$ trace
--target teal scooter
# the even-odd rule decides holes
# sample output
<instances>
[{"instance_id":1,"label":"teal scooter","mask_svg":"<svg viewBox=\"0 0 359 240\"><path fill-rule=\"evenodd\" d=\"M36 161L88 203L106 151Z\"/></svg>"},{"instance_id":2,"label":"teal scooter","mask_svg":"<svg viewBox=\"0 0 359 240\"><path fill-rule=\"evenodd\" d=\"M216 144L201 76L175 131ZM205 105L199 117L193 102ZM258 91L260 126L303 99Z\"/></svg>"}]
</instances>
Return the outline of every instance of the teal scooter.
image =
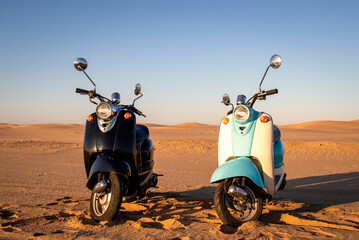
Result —
<instances>
[{"instance_id":1,"label":"teal scooter","mask_svg":"<svg viewBox=\"0 0 359 240\"><path fill-rule=\"evenodd\" d=\"M238 95L236 107L231 103L229 96L225 94L222 101L226 106L231 105L232 109L222 120L220 127L218 146L218 167L214 172L211 178L211 183L219 183L216 189L214 197L214 203L217 214L223 223L234 226L238 226L245 222L257 220L261 216L263 203L270 201L277 191L284 189L286 182L286 175L283 171L284 166L283 161L284 147L280 137L280 131L273 123L273 119L269 114L254 110L253 106L256 100L265 100L267 96L279 93L277 89L266 91L261 90L262 83L270 67L277 69L281 64L281 59L279 55L273 55L262 79L259 85L259 92L257 93L247 101L245 95Z\"/></svg>"}]
</instances>

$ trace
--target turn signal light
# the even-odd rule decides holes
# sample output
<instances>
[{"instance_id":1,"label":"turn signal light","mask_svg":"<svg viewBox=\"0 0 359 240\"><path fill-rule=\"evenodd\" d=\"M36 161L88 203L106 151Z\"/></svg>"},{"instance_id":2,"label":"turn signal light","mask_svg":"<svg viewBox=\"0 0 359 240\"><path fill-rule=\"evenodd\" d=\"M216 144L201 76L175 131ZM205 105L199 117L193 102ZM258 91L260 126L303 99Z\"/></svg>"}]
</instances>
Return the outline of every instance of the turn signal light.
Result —
<instances>
[{"instance_id":1,"label":"turn signal light","mask_svg":"<svg viewBox=\"0 0 359 240\"><path fill-rule=\"evenodd\" d=\"M266 116L262 116L260 119L261 122L264 123L268 122L269 120L270 119Z\"/></svg>"},{"instance_id":2,"label":"turn signal light","mask_svg":"<svg viewBox=\"0 0 359 240\"><path fill-rule=\"evenodd\" d=\"M222 120L222 123L226 125L229 121L229 118L225 117L227 118L223 118Z\"/></svg>"},{"instance_id":3,"label":"turn signal light","mask_svg":"<svg viewBox=\"0 0 359 240\"><path fill-rule=\"evenodd\" d=\"M87 118L88 123L89 122L92 122L93 120L93 118L90 114Z\"/></svg>"},{"instance_id":4,"label":"turn signal light","mask_svg":"<svg viewBox=\"0 0 359 240\"><path fill-rule=\"evenodd\" d=\"M127 112L127 113L124 114L124 117L126 120L130 118L131 116L131 114Z\"/></svg>"}]
</instances>

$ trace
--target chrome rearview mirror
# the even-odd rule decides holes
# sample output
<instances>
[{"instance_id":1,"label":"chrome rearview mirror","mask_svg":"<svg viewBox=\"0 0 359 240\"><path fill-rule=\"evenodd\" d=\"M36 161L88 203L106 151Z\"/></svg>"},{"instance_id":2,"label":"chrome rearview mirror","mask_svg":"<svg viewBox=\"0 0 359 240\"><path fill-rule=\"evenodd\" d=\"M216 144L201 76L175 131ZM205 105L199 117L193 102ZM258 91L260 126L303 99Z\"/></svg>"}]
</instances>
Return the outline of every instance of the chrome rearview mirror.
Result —
<instances>
[{"instance_id":1,"label":"chrome rearview mirror","mask_svg":"<svg viewBox=\"0 0 359 240\"><path fill-rule=\"evenodd\" d=\"M230 98L228 94L224 94L222 98L222 104L223 102L226 106L230 105Z\"/></svg>"},{"instance_id":2,"label":"chrome rearview mirror","mask_svg":"<svg viewBox=\"0 0 359 240\"><path fill-rule=\"evenodd\" d=\"M87 74L85 71L85 69L86 69L88 65L86 59L82 58L77 58L74 62L74 66L76 70L81 71L82 71L91 82L93 84L95 88L94 89L94 94L96 94L96 85L92 80Z\"/></svg>"},{"instance_id":3,"label":"chrome rearview mirror","mask_svg":"<svg viewBox=\"0 0 359 240\"><path fill-rule=\"evenodd\" d=\"M139 95L141 92L141 86L138 82L135 86L135 87L134 91L135 95Z\"/></svg>"},{"instance_id":4,"label":"chrome rearview mirror","mask_svg":"<svg viewBox=\"0 0 359 240\"><path fill-rule=\"evenodd\" d=\"M74 66L76 70L80 71L84 71L87 67L88 65L86 59L82 58L77 58L74 62Z\"/></svg>"},{"instance_id":5,"label":"chrome rearview mirror","mask_svg":"<svg viewBox=\"0 0 359 240\"><path fill-rule=\"evenodd\" d=\"M276 54L272 56L270 60L270 66L274 69L276 69L280 67L282 62L281 57L278 55Z\"/></svg>"},{"instance_id":6,"label":"chrome rearview mirror","mask_svg":"<svg viewBox=\"0 0 359 240\"><path fill-rule=\"evenodd\" d=\"M267 73L269 68L272 67L274 69L276 69L280 67L282 62L281 57L277 54L276 54L272 56L270 60L270 64L267 68L265 72L259 85L259 92L263 91L261 89L261 87L262 83Z\"/></svg>"},{"instance_id":7,"label":"chrome rearview mirror","mask_svg":"<svg viewBox=\"0 0 359 240\"><path fill-rule=\"evenodd\" d=\"M141 86L138 82L135 86L135 87L134 91L135 95L139 95L138 97L133 100L132 106L134 106L135 101L143 96L143 94L141 92Z\"/></svg>"}]
</instances>

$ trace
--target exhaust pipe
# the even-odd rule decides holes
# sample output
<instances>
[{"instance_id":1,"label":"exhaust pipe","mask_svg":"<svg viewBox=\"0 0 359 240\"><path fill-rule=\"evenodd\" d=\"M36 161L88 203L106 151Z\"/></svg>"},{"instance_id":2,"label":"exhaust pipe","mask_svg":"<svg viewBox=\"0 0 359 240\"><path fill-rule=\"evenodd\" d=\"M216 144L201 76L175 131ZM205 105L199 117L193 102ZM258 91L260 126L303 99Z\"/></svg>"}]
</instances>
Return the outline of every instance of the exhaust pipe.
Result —
<instances>
[{"instance_id":1,"label":"exhaust pipe","mask_svg":"<svg viewBox=\"0 0 359 240\"><path fill-rule=\"evenodd\" d=\"M232 196L233 197L240 198L242 197L246 197L247 196L247 192L241 188L235 185L231 185L228 189L228 194Z\"/></svg>"}]
</instances>

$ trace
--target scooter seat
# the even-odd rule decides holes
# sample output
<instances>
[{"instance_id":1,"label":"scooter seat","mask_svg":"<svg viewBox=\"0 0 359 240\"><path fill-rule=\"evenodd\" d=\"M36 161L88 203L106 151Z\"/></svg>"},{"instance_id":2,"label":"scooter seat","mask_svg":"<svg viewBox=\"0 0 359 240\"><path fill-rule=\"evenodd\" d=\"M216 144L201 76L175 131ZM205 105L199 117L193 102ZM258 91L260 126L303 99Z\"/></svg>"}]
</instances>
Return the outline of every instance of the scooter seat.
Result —
<instances>
[{"instance_id":1,"label":"scooter seat","mask_svg":"<svg viewBox=\"0 0 359 240\"><path fill-rule=\"evenodd\" d=\"M148 139L149 137L149 131L147 127L143 125L137 125L136 123L136 141Z\"/></svg>"},{"instance_id":2,"label":"scooter seat","mask_svg":"<svg viewBox=\"0 0 359 240\"><path fill-rule=\"evenodd\" d=\"M273 139L274 143L279 141L281 138L281 133L278 127L274 125L273 128L274 126L273 131Z\"/></svg>"}]
</instances>

